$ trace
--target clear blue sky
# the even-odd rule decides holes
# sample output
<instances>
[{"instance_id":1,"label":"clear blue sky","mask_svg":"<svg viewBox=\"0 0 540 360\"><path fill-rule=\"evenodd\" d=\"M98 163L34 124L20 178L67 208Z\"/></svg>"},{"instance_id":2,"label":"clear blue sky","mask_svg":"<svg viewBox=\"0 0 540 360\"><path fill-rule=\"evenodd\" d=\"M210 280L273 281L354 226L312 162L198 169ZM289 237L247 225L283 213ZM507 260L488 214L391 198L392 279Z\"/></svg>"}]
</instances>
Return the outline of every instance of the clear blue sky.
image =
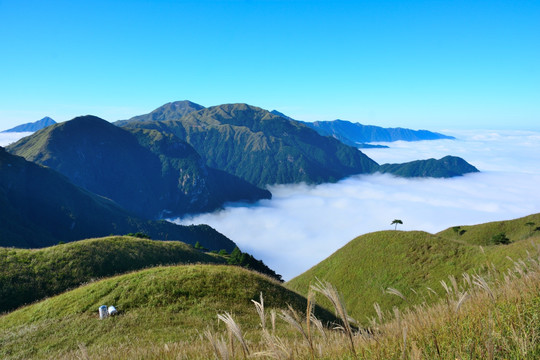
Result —
<instances>
[{"instance_id":1,"label":"clear blue sky","mask_svg":"<svg viewBox=\"0 0 540 360\"><path fill-rule=\"evenodd\" d=\"M0 130L49 115L59 122L84 114L93 114L112 121L148 112L169 101L188 99L206 106L235 102L244 102L271 110L276 109L300 120L329 120L339 118L369 124L433 129L458 128L495 128L540 129L540 1L285 1L44 1L0 0Z\"/></svg>"}]
</instances>

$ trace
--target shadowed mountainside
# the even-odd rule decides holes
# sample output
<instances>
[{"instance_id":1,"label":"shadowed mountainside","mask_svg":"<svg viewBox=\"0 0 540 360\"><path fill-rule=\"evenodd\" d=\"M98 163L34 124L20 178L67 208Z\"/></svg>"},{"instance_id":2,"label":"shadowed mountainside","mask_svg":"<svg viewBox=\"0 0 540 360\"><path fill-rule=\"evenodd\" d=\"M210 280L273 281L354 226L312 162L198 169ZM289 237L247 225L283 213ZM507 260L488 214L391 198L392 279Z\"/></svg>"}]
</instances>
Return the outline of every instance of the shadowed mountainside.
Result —
<instances>
[{"instance_id":1,"label":"shadowed mountainside","mask_svg":"<svg viewBox=\"0 0 540 360\"><path fill-rule=\"evenodd\" d=\"M138 130L133 132L120 128L94 116L84 116L46 128L7 147L8 152L24 157L28 160L52 168L66 176L76 185L113 200L126 209L142 217L153 218L179 216L183 214L215 210L228 201L253 201L263 198L270 198L271 194L227 173L207 167L192 147L172 134L164 134L154 130Z\"/></svg>"},{"instance_id":2,"label":"shadowed mountainside","mask_svg":"<svg viewBox=\"0 0 540 360\"><path fill-rule=\"evenodd\" d=\"M180 226L164 221L149 221L138 218L125 210L110 200L75 186L66 177L51 169L28 161L21 157L13 155L0 148L0 207L2 211L0 218L0 246L12 246L24 248L44 247L56 244L60 241L68 242L93 237L141 232L157 239L179 240L193 245L198 241L206 248L216 250L225 249L232 252L236 244L209 226Z\"/></svg>"}]
</instances>

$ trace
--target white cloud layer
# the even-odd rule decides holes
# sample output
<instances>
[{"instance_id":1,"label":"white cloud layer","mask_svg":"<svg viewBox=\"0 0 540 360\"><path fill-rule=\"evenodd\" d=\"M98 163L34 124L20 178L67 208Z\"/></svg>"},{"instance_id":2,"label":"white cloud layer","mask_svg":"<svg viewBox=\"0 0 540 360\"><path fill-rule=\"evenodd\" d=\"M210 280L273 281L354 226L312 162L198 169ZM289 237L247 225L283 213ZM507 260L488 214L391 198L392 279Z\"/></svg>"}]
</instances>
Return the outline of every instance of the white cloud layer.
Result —
<instances>
[{"instance_id":1,"label":"white cloud layer","mask_svg":"<svg viewBox=\"0 0 540 360\"><path fill-rule=\"evenodd\" d=\"M32 132L8 132L4 133L0 132L0 146L4 147L10 144L15 142L24 137L32 134Z\"/></svg>"},{"instance_id":2,"label":"white cloud layer","mask_svg":"<svg viewBox=\"0 0 540 360\"><path fill-rule=\"evenodd\" d=\"M434 233L455 225L464 225L515 218L540 212L540 133L517 131L473 131L444 132L456 136L458 140L389 143L390 149L369 149L364 152L379 163L412 161L417 159L438 158L448 155L461 156L482 172L451 179L406 179L377 174L351 177L335 184L272 186L273 199L261 201L254 206L232 205L221 211L177 220L181 224L208 224L232 239L244 250L261 259L288 280L310 268L359 235L374 231L393 229L390 224L393 219L401 219L404 223L398 227L403 230L423 230Z\"/></svg>"}]
</instances>

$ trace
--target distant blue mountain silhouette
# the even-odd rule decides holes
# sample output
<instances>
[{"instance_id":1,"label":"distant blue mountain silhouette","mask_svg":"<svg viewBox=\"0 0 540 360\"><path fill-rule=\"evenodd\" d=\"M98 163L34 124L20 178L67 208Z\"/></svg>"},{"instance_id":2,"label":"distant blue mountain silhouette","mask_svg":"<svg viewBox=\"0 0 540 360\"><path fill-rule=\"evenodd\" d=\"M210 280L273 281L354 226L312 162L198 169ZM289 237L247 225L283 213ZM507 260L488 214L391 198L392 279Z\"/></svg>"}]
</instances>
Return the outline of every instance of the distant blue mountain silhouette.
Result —
<instances>
[{"instance_id":1,"label":"distant blue mountain silhouette","mask_svg":"<svg viewBox=\"0 0 540 360\"><path fill-rule=\"evenodd\" d=\"M42 129L50 125L56 124L56 123L52 118L48 117L45 117L42 119L32 123L28 123L16 126L16 127L3 131L1 132L34 132Z\"/></svg>"}]
</instances>

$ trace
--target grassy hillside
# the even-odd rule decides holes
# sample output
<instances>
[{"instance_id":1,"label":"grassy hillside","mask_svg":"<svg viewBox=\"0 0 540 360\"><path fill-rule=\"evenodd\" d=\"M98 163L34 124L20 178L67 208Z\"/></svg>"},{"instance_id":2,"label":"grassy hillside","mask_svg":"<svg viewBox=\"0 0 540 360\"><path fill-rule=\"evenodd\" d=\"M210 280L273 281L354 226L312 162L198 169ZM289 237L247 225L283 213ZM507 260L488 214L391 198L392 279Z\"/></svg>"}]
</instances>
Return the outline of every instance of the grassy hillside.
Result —
<instances>
[{"instance_id":1,"label":"grassy hillside","mask_svg":"<svg viewBox=\"0 0 540 360\"><path fill-rule=\"evenodd\" d=\"M285 321L283 315L293 313L279 311L275 323L270 324L274 309L283 307L286 300L298 310L305 309L305 299L258 275L236 268L216 266L191 266L151 269L97 282L0 317L0 357L7 359L51 358L58 359L107 359L111 360L138 359L245 359L241 340L252 358L273 359L529 359L538 359L540 355L540 317L537 310L540 305L540 246L536 251L505 273L493 271L486 276L473 275L457 280L455 286L451 285L443 298L431 305L408 306L403 310L382 311L370 320L368 329L353 329L350 337L342 331L306 322L301 312L296 320ZM101 304L115 304L120 310L120 316L98 321L95 308ZM260 301L256 291L264 292L266 326L262 326L251 300ZM232 312L233 323L238 327L236 333L229 332L223 321L217 321L217 315ZM317 312L315 316L319 318L326 313Z\"/></svg>"},{"instance_id":2,"label":"grassy hillside","mask_svg":"<svg viewBox=\"0 0 540 360\"><path fill-rule=\"evenodd\" d=\"M499 221L469 226L457 226L444 230L436 235L449 239L453 239L471 244L480 245L484 246L493 244L492 239L495 236L503 232L511 242L518 242L539 233L540 227L540 214L533 214L528 216L511 220Z\"/></svg>"},{"instance_id":3,"label":"grassy hillside","mask_svg":"<svg viewBox=\"0 0 540 360\"><path fill-rule=\"evenodd\" d=\"M326 271L319 279L330 280L338 289L351 314L367 326L354 329L349 333L320 325L316 320L305 322L306 299L265 277L240 268L218 265L190 265L153 268L98 281L20 309L0 317L0 358L13 359L49 358L60 359L245 359L244 351L249 352L249 358L301 359L537 359L540 355L540 265L540 236L530 223L540 218L537 214L525 218L479 225L479 234L489 237L503 226L509 238L520 237L507 245L476 246L474 237L467 239L451 228L436 235L420 232L387 231L364 235L354 240L310 271L312 276L319 267ZM119 316L98 321L97 308L102 304L115 305L120 312ZM264 297L266 326L262 324L252 300L258 301L261 291ZM237 332L229 331L224 322L216 319L226 312L231 314ZM334 317L318 308L315 315L325 323ZM380 311L358 311L365 305L372 310L374 300L382 306ZM402 291L405 300L394 294L387 292L389 287ZM316 301L325 304L322 293L316 292ZM297 313L281 311L289 303ZM340 257L341 263L331 263Z\"/></svg>"},{"instance_id":4,"label":"grassy hillside","mask_svg":"<svg viewBox=\"0 0 540 360\"><path fill-rule=\"evenodd\" d=\"M380 311L369 322L369 328L361 328L351 333L327 329L313 333L310 337L279 336L275 337L264 336L264 331L260 331L264 340L253 345L258 350L257 354L263 358L284 359L414 359L540 359L540 317L538 311L540 304L540 245L528 256L513 263L513 267L503 272L492 270L487 274L467 274L447 286L443 296L432 305L408 303L401 311L396 308L389 311ZM177 344L173 351L154 348L149 353L151 359L174 359L177 353L192 359L192 353L182 344ZM211 344L204 344L204 340L192 345L196 348L208 348ZM216 349L217 358L226 359ZM250 334L249 340L256 338L257 334ZM308 324L303 322L304 330L309 329ZM224 352L232 358L239 359L228 352ZM123 359L112 356L108 359ZM359 291L355 296L363 296Z\"/></svg>"},{"instance_id":5,"label":"grassy hillside","mask_svg":"<svg viewBox=\"0 0 540 360\"><path fill-rule=\"evenodd\" d=\"M226 263L223 257L207 255L184 243L146 240L130 237L108 237L104 238L79 241L46 248L33 250L9 248L0 248L0 312L11 310L15 308L62 292L92 280L153 266L186 263Z\"/></svg>"},{"instance_id":6,"label":"grassy hillside","mask_svg":"<svg viewBox=\"0 0 540 360\"><path fill-rule=\"evenodd\" d=\"M435 301L439 297L427 290L428 286L440 295L444 291L439 281L443 280L449 283L449 275L459 279L464 272L484 272L493 265L497 269L503 270L513 266L513 259L521 258L534 249L531 240L536 243L540 242L540 236L537 232L527 233L528 229L524 224L529 220L540 219L540 215L499 223L493 223L467 227L465 232L459 238L451 228L436 235L423 232L384 231L367 234L354 239L329 257L306 272L288 282L287 286L306 295L310 284L315 282L316 278L331 282L342 292L352 316L364 324L367 318L375 315L373 304L377 301L385 311L395 306L402 308L407 305ZM516 240L508 245L487 245L491 237L499 233L502 229L506 229L509 238ZM389 288L397 289L403 294L406 300L387 292ZM479 242L486 246L478 247Z\"/></svg>"},{"instance_id":7,"label":"grassy hillside","mask_svg":"<svg viewBox=\"0 0 540 360\"><path fill-rule=\"evenodd\" d=\"M0 317L0 359L59 358L62 353L78 351L81 345L90 352L98 352L104 347L114 348L117 357L124 354L117 349L154 346L158 343L161 348L168 343L179 341L191 342L198 339L202 331L208 327L214 330L224 326L216 321L218 313L230 312L242 325L243 331L250 332L258 327L258 320L252 300L259 300L260 293L264 293L264 301L267 311L271 308L286 308L288 303L298 310L306 308L306 300L273 280L238 267L210 265L188 265L182 266L152 268L95 282ZM103 304L115 306L121 312L118 316L104 320L98 320L98 307ZM328 319L332 318L329 313L319 312L319 316Z\"/></svg>"}]
</instances>

